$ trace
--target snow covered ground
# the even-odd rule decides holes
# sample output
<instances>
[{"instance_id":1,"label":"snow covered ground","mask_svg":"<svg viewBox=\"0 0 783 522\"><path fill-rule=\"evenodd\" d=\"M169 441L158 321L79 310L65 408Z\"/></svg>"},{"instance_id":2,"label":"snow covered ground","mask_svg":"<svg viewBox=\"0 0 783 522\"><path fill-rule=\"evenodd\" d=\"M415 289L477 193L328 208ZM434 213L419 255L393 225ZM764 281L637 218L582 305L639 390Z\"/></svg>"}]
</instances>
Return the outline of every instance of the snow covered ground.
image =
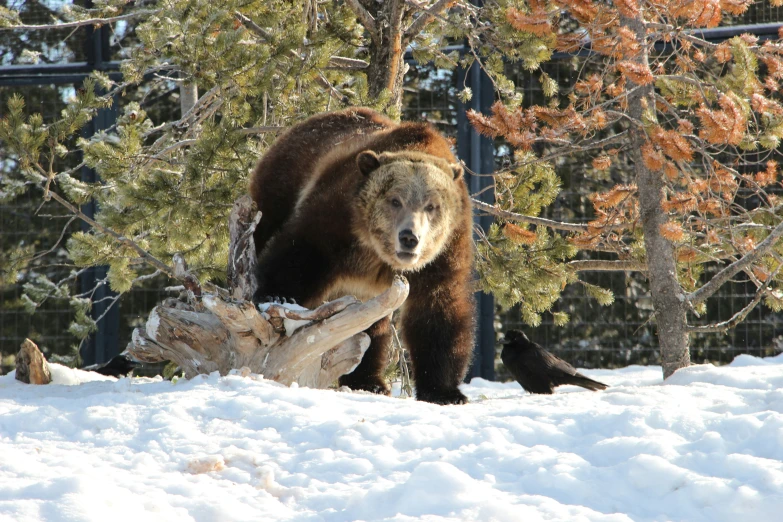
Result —
<instances>
[{"instance_id":1,"label":"snow covered ground","mask_svg":"<svg viewBox=\"0 0 783 522\"><path fill-rule=\"evenodd\" d=\"M54 366L55 384L38 387L20 384L10 375L0 377L0 521L263 521L444 520L519 521L652 521L759 522L783 520L783 356L764 360L742 355L727 367L697 366L679 372L664 386L658 366L584 372L612 387L596 393L566 386L552 396L530 396L515 383L500 384L477 380L463 388L472 401L469 405L444 407L396 398L285 387L254 378L212 376L173 383L144 378L118 380Z\"/></svg>"}]
</instances>

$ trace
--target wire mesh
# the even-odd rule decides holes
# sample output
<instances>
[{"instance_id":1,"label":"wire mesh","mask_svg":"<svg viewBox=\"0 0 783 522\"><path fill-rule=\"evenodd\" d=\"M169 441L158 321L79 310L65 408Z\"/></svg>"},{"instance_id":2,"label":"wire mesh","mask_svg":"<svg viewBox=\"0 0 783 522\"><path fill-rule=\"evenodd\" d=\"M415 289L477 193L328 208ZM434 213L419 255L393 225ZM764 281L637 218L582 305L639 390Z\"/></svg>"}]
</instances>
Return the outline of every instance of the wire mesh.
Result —
<instances>
[{"instance_id":1,"label":"wire mesh","mask_svg":"<svg viewBox=\"0 0 783 522\"><path fill-rule=\"evenodd\" d=\"M64 243L68 236L79 229L80 224L69 220L55 202L43 203L42 190L30 186L25 192L15 197L3 197L0 203L0 289L0 371L12 361L10 357L17 352L22 341L27 336L37 343L47 357L72 353L78 340L67 331L73 314L65 299L48 298L33 315L26 312L22 298L25 284L32 282L41 274L57 282L72 274L65 252ZM27 91L25 112L29 115L38 112L46 118L54 118L64 106L64 100L74 90L67 86L42 85ZM4 192L5 182L12 178L19 179L18 165L13 155L4 151L0 142L0 192ZM14 89L0 87L0 118L5 112L8 98L15 93ZM69 157L54 165L57 170L76 165L75 159ZM69 284L71 294L77 291L76 278L72 278Z\"/></svg>"},{"instance_id":2,"label":"wire mesh","mask_svg":"<svg viewBox=\"0 0 783 522\"><path fill-rule=\"evenodd\" d=\"M55 30L39 31L0 31L0 66L15 64L59 64L86 61L85 45L86 28L64 28ZM54 0L50 1L32 0L11 0L1 4L8 8L19 11L21 21L27 25L43 25L64 22L63 11L74 5L81 6L85 5L85 1Z\"/></svg>"},{"instance_id":3,"label":"wire mesh","mask_svg":"<svg viewBox=\"0 0 783 522\"><path fill-rule=\"evenodd\" d=\"M580 276L587 282L611 289L615 295L615 302L607 307L600 306L577 285L567 288L554 310L568 312L572 321L564 327L555 326L548 315L537 329L525 328L534 340L577 365L584 367L617 367L632 364L653 364L658 362L657 344L650 318L652 307L645 278L641 274L588 272ZM39 344L47 355L70 353L77 340L67 332L72 312L65 303L50 300L32 317L24 312L21 301L24 283L36 275L36 270L46 270L62 277L68 274L62 245L10 283L0 284L0 361L8 361L24 338L29 336ZM692 337L692 361L726 364L739 354L770 355L783 351L783 316L761 306L752 312L746 321L726 335L712 334ZM429 64L412 64L405 83L403 119L432 122L446 135L456 139L459 105L456 95L460 89L454 72L440 70ZM34 245L36 253L46 251L57 242L65 221L54 216L58 211L49 204L36 211L42 195L33 191L0 205L0 253L12 245ZM585 175L584 163L573 159L560 161L557 166L563 182L563 190L547 212L547 217L575 221L591 220L592 206L586 197L600 186ZM163 290L168 283L164 277L159 277L123 296L118 305L120 309L119 352L130 339L133 328L143 326L150 310L167 295ZM755 288L749 281L740 280L726 286L708 301L709 321L727 320L751 299ZM38 85L24 90L28 112L40 112L48 119L58 114L72 86ZM65 48L52 45L42 49L41 62L48 63L84 60L83 38L78 30L67 39ZM564 92L576 81L580 63L567 59L546 66L546 70ZM782 9L755 3L745 16L735 20L737 24L774 22L783 19ZM517 72L516 80L525 93L525 104L540 103L542 93L536 74ZM7 57L19 53L25 39L9 41L10 31L0 34L0 67L8 64ZM522 326L516 310L498 311L497 322L500 330ZM112 56L121 56L123 45L134 36L118 26L112 36ZM30 12L23 20L28 23L47 23L52 20L44 9ZM16 167L12 158L0 153L0 176L7 175ZM167 111L167 94L163 93L150 109ZM0 88L0 117L5 109L5 100L15 89ZM509 151L501 143L497 148L497 159L500 164ZM613 181L622 182L624 173L612 173ZM78 224L71 224L65 236L80 228ZM24 2L10 2L8 7L17 7ZM61 41L67 35L58 35L54 40Z\"/></svg>"}]
</instances>

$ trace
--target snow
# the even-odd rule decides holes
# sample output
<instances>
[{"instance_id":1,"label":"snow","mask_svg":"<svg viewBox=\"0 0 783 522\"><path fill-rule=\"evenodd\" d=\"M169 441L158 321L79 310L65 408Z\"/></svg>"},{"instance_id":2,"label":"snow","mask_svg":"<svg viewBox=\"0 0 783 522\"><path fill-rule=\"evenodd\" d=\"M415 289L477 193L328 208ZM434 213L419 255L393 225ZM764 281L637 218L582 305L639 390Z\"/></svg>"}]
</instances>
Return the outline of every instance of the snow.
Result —
<instances>
[{"instance_id":1,"label":"snow","mask_svg":"<svg viewBox=\"0 0 783 522\"><path fill-rule=\"evenodd\" d=\"M294 334L296 330L305 325L309 324L312 321L290 319L284 316L283 325L286 331L286 336L289 337ZM273 304L277 305L285 310L300 311L309 310L301 305L290 303L259 303L258 306L259 311L263 313ZM311 342L308 337L308 342Z\"/></svg>"},{"instance_id":2,"label":"snow","mask_svg":"<svg viewBox=\"0 0 783 522\"><path fill-rule=\"evenodd\" d=\"M695 522L778 521L783 510L783 356L768 359L740 356L728 367L696 366L680 371L663 385L660 368L634 366L618 370L587 370L583 373L612 386L601 393L563 386L552 396L529 396L515 383L496 383L477 379L462 388L472 403L462 406L438 406L406 399L283 386L254 375L205 376L174 383L150 378L114 379L51 364L55 383L45 386L22 385L10 375L0 377L0 521L246 521L250 520L343 521L682 521Z\"/></svg>"}]
</instances>

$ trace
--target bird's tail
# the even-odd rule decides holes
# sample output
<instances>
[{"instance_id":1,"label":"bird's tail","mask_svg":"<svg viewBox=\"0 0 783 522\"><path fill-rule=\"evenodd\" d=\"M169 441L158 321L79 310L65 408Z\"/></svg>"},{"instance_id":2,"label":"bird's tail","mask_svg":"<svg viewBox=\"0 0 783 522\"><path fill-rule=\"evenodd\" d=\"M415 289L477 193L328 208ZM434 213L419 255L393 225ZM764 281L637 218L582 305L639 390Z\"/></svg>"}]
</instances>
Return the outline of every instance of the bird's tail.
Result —
<instances>
[{"instance_id":1,"label":"bird's tail","mask_svg":"<svg viewBox=\"0 0 783 522\"><path fill-rule=\"evenodd\" d=\"M577 373L573 378L572 384L594 391L603 390L609 387L607 385L595 380L589 378L581 374Z\"/></svg>"}]
</instances>

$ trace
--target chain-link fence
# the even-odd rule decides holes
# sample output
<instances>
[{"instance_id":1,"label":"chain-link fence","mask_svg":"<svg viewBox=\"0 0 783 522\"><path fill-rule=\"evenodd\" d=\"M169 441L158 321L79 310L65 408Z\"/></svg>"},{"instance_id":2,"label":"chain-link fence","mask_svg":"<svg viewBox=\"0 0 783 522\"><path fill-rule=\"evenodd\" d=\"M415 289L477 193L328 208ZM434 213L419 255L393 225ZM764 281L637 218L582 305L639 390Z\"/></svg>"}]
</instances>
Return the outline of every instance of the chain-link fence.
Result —
<instances>
[{"instance_id":1,"label":"chain-link fence","mask_svg":"<svg viewBox=\"0 0 783 522\"><path fill-rule=\"evenodd\" d=\"M19 196L0 199L0 338L0 374L6 371L23 338L30 337L40 345L47 356L72 354L77 340L66 331L73 315L65 300L50 299L33 316L24 311L23 285L43 272L55 279L67 278L74 270L65 258L63 245L69 234L81 228L81 223L69 222L51 202L41 206L41 195L33 190ZM525 328L533 339L581 367L611 367L658 363L657 343L650 317L652 308L643 274L586 272L580 276L587 282L613 290L616 301L606 308L599 305L577 285L567 288L554 310L568 312L572 321L564 327L555 326L547 313L538 329ZM463 79L454 72L439 70L432 66L411 63L405 84L403 119L429 121L457 142L462 108L456 97ZM725 335L713 334L693 337L692 361L728 363L738 354L770 355L783 351L783 316L760 306L739 326ZM548 212L548 218L589 221L593 207L586 197L600 186L585 176L582 163L557 165L564 189ZM143 325L151 308L165 296L163 289L170 282L159 276L120 298L116 353L125 348L133 328ZM57 116L76 83L38 84L32 76L25 81L0 87L0 117L5 110L7 98L16 91L25 95L28 113L40 112L46 120ZM89 58L84 50L89 37L87 29L79 29L61 45L65 35L51 36L39 50L42 64L78 63ZM725 287L708 301L709 321L728 319L751 299L756 288L747 281L740 280ZM576 80L578 63L569 57L546 66L546 71L565 92ZM783 10L765 3L753 6L736 24L771 23L783 19ZM536 74L518 73L516 80L524 91L526 104L536 103L543 98ZM132 36L116 30L103 36L106 57L120 57ZM26 44L10 40L0 32L0 49L4 58L0 63L0 79L12 69L5 57L19 55ZM30 7L26 23L49 23L51 11L44 2L25 2ZM497 311L496 326L501 330L521 326L518 311ZM7 252L36 257L35 261L16 273ZM151 111L165 113L169 108L168 93L160 93L149 101ZM13 159L4 154L0 143L0 177L18 168ZM501 145L496 148L496 161L502 165L507 150ZM80 287L74 277L72 293L78 293ZM69 166L79 163L76 158L65 158ZM10 2L13 9L22 2Z\"/></svg>"}]
</instances>

